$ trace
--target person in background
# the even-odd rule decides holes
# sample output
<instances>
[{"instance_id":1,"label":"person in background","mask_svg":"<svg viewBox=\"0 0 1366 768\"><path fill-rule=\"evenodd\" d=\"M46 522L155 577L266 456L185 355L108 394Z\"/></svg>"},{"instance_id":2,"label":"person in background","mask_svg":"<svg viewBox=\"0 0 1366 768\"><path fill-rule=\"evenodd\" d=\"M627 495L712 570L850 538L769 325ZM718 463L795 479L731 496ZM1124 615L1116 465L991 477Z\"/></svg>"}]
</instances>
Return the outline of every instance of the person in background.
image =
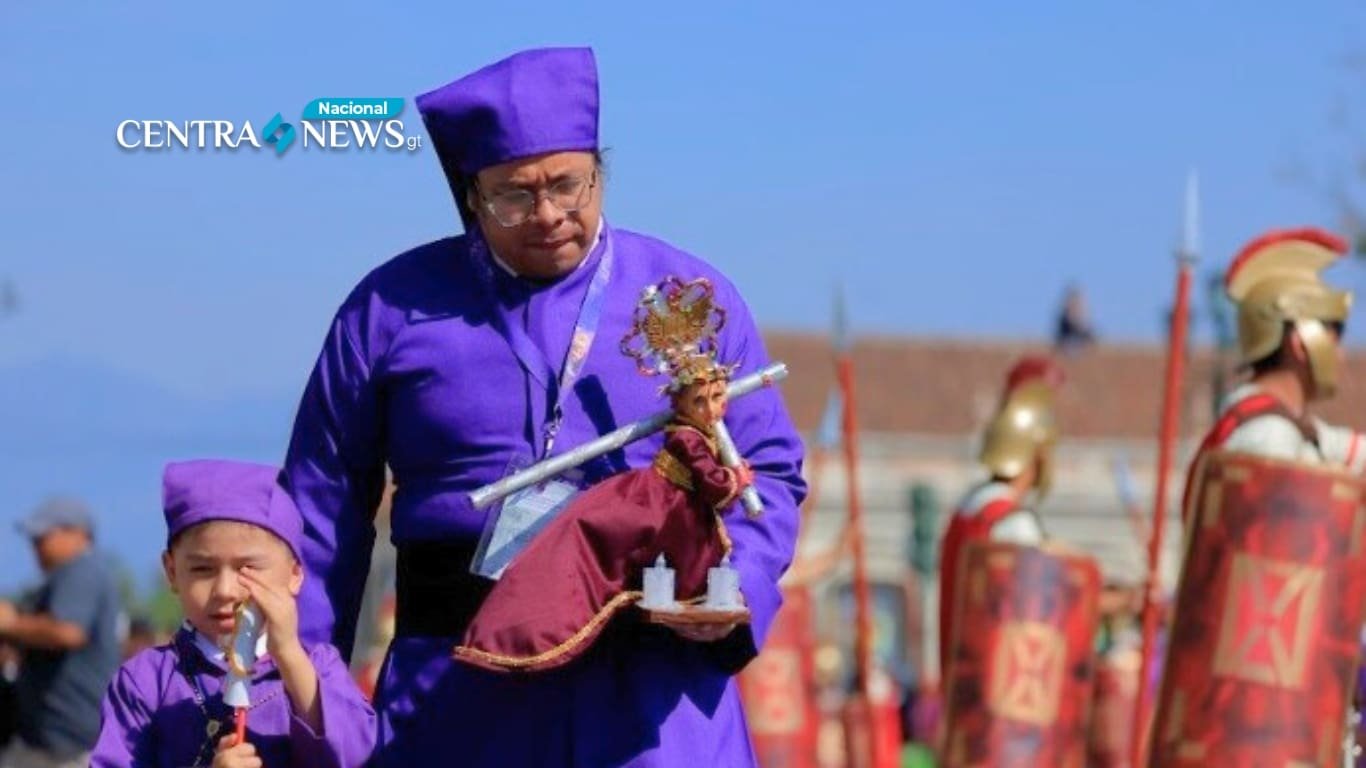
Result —
<instances>
[{"instance_id":1,"label":"person in background","mask_svg":"<svg viewBox=\"0 0 1366 768\"><path fill-rule=\"evenodd\" d=\"M121 604L112 572L104 558L93 549L94 532L90 511L80 500L54 496L17 524L20 532L30 540L45 579L34 597L32 610L20 611L12 602L0 600L0 641L18 649L20 660L14 691L18 712L16 737L0 756L0 768L59 768L85 766L99 729L99 705L103 692L119 663L121 650L116 628Z\"/></svg>"},{"instance_id":2,"label":"person in background","mask_svg":"<svg viewBox=\"0 0 1366 768\"><path fill-rule=\"evenodd\" d=\"M1094 329L1091 324L1084 297L1079 287L1075 285L1069 285L1066 290L1055 330L1055 345L1058 351L1064 354L1069 354L1091 345L1096 339Z\"/></svg>"},{"instance_id":3,"label":"person in background","mask_svg":"<svg viewBox=\"0 0 1366 768\"><path fill-rule=\"evenodd\" d=\"M1 754L13 739L17 728L18 707L15 686L18 670L18 651L14 646L0 643L0 752Z\"/></svg>"},{"instance_id":4,"label":"person in background","mask_svg":"<svg viewBox=\"0 0 1366 768\"><path fill-rule=\"evenodd\" d=\"M1000 407L987 426L979 457L986 476L970 488L951 517L942 539L940 564L939 645L941 679L948 681L952 653L953 623L960 556L970 542L988 540L1037 545L1046 538L1042 523L1032 506L1045 496L1051 485L1052 454L1058 435L1055 414L1055 394L1063 379L1062 369L1050 358L1024 357L1010 370Z\"/></svg>"},{"instance_id":5,"label":"person in background","mask_svg":"<svg viewBox=\"0 0 1366 768\"><path fill-rule=\"evenodd\" d=\"M141 651L159 644L158 634L149 620L144 617L139 616L131 619L128 625L127 635L123 641L122 659L126 660Z\"/></svg>"}]
</instances>

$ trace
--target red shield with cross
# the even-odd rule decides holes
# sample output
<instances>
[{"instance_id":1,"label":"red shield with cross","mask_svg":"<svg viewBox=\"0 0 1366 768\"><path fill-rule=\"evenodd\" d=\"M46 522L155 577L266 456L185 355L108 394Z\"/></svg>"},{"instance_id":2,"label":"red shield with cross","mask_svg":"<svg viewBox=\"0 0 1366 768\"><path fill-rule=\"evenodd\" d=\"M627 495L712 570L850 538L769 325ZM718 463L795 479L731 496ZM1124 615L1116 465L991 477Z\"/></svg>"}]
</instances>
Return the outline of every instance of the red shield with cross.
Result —
<instances>
[{"instance_id":1,"label":"red shield with cross","mask_svg":"<svg viewBox=\"0 0 1366 768\"><path fill-rule=\"evenodd\" d=\"M768 768L815 768L819 719L814 694L814 645L811 597L806 587L784 590L784 603L776 618L762 652L739 674L739 682L752 742L761 764Z\"/></svg>"},{"instance_id":2,"label":"red shield with cross","mask_svg":"<svg viewBox=\"0 0 1366 768\"><path fill-rule=\"evenodd\" d=\"M941 764L952 767L1045 765L1066 768L1083 766L1086 743L1086 721L1093 671L1092 648L1098 619L1099 569L1093 559L1055 546L1029 547L993 542L973 542L966 547L958 575L961 589L957 591L946 693L946 722Z\"/></svg>"},{"instance_id":3,"label":"red shield with cross","mask_svg":"<svg viewBox=\"0 0 1366 768\"><path fill-rule=\"evenodd\" d=\"M1202 463L1187 529L1188 540L1162 688L1153 724L1150 766L1256 765L1301 766L1340 765L1348 705L1360 653L1359 633L1366 610L1366 516L1361 479L1333 470L1232 453L1215 453Z\"/></svg>"}]
</instances>

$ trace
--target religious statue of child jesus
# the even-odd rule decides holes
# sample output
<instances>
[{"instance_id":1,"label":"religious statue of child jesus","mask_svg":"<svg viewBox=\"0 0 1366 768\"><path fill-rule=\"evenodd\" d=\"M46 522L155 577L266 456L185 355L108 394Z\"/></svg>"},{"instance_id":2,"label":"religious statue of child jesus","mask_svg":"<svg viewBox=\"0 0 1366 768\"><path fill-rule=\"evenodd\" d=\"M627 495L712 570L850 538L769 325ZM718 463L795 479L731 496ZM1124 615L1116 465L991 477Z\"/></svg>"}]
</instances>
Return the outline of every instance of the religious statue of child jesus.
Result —
<instances>
[{"instance_id":1,"label":"religious statue of child jesus","mask_svg":"<svg viewBox=\"0 0 1366 768\"><path fill-rule=\"evenodd\" d=\"M748 465L734 456L724 422L732 367L716 359L717 335L725 322L725 311L713 303L713 287L705 278L687 282L671 278L644 291L631 330L623 340L621 350L636 360L641 373L668 377L660 392L669 397L673 415L665 430L665 441L650 465L610 477L579 494L518 554L481 604L453 655L463 661L497 671L534 671L560 667L585 652L619 610L640 601L647 574L657 577L671 564L675 593L643 605L651 622L682 627L680 634L689 638L688 625L725 626L746 620L747 612L738 598L716 602L716 584L708 596L708 580L735 574L726 565L732 546L722 516L750 487L754 478ZM746 505L757 510L757 498Z\"/></svg>"}]
</instances>

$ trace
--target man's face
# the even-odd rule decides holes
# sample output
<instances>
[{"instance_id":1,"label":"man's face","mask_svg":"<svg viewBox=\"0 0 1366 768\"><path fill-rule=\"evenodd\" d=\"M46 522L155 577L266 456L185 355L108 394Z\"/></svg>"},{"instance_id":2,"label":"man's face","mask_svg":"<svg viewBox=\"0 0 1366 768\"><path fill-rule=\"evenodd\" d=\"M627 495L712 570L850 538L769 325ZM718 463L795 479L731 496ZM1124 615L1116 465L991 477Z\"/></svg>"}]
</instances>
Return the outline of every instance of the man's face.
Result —
<instances>
[{"instance_id":1,"label":"man's face","mask_svg":"<svg viewBox=\"0 0 1366 768\"><path fill-rule=\"evenodd\" d=\"M89 534L83 529L75 527L58 526L30 540L41 570L46 573L50 572L83 553L89 547Z\"/></svg>"},{"instance_id":2,"label":"man's face","mask_svg":"<svg viewBox=\"0 0 1366 768\"><path fill-rule=\"evenodd\" d=\"M1345 365L1345 357L1341 341L1345 323L1334 321L1325 321L1321 323L1324 330L1309 338L1318 337L1320 346L1325 342L1331 345L1331 352L1315 361L1310 351L1310 345L1301 335L1301 331L1294 328L1289 329L1283 342L1289 349L1289 355L1284 358L1295 372L1309 400L1330 396L1340 384L1340 378ZM1326 374L1330 378L1331 384L1326 390L1319 379Z\"/></svg>"},{"instance_id":3,"label":"man's face","mask_svg":"<svg viewBox=\"0 0 1366 768\"><path fill-rule=\"evenodd\" d=\"M572 272L587 256L599 226L602 195L602 180L593 154L589 152L559 152L528 157L481 170L467 201L476 214L482 234L495 254L521 276L537 279L553 279Z\"/></svg>"}]
</instances>

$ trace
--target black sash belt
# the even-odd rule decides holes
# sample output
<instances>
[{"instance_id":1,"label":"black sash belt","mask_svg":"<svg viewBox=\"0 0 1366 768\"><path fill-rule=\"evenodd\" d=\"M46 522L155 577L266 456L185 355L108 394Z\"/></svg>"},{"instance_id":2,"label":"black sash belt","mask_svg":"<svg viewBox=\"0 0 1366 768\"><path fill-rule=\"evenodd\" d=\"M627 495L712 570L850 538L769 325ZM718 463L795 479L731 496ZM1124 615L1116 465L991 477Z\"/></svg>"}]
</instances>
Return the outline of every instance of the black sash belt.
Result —
<instances>
[{"instance_id":1,"label":"black sash belt","mask_svg":"<svg viewBox=\"0 0 1366 768\"><path fill-rule=\"evenodd\" d=\"M462 635L494 583L468 571L476 545L434 541L402 544L397 549L396 596L396 635L400 637L430 636L439 637L457 637Z\"/></svg>"}]
</instances>

